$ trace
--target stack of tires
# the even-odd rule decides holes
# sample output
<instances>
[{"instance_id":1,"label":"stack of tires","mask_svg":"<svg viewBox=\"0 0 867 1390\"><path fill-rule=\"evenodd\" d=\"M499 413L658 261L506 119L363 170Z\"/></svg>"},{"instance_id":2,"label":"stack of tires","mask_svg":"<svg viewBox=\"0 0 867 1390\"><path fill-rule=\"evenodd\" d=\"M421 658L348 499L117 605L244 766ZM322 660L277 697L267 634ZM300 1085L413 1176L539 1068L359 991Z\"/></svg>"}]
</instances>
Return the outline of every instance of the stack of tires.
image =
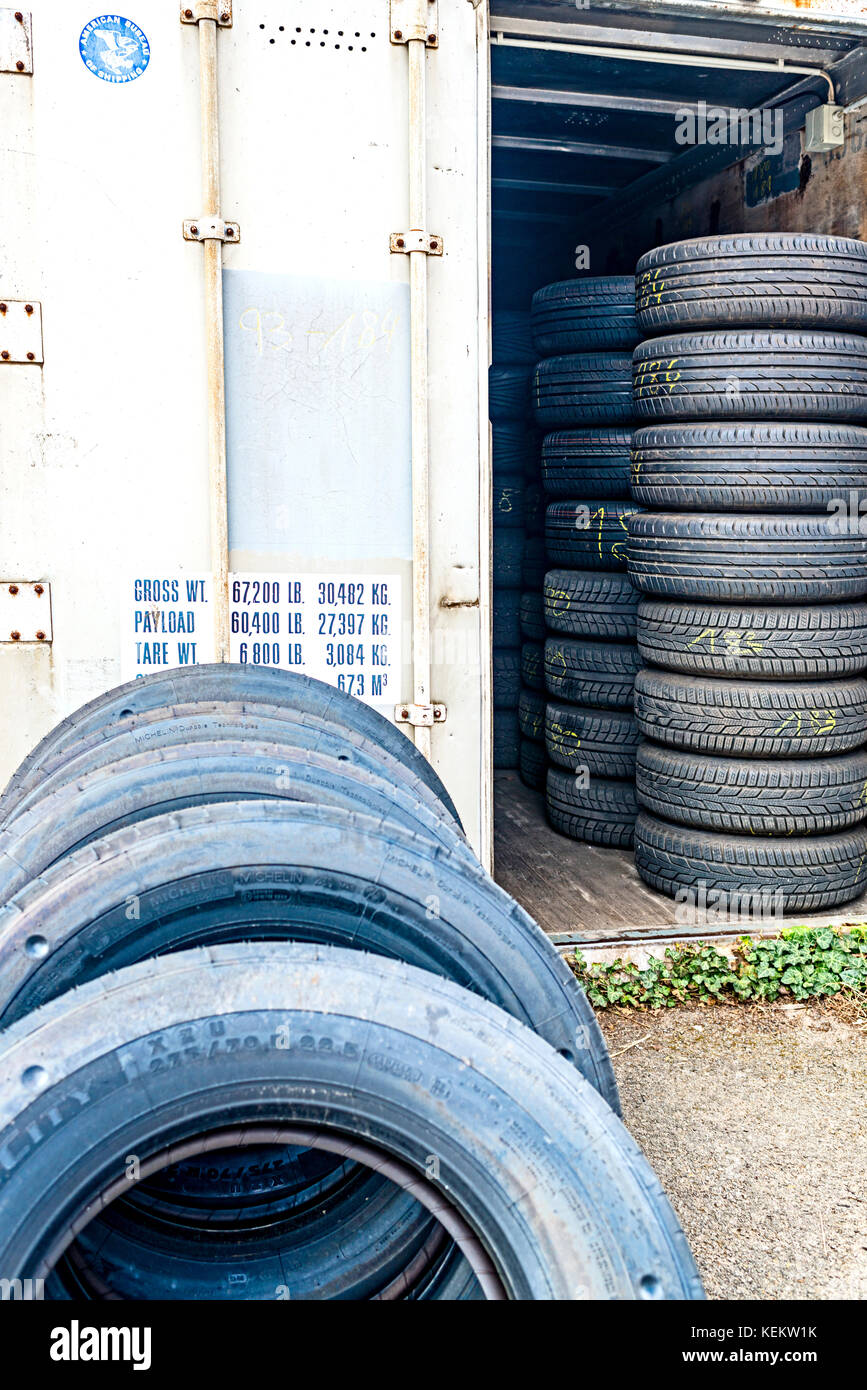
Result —
<instances>
[{"instance_id":1,"label":"stack of tires","mask_svg":"<svg viewBox=\"0 0 867 1390\"><path fill-rule=\"evenodd\" d=\"M824 909L854 899L867 885L867 603L867 428L867 244L835 237L775 234L707 238L660 247L641 258L637 270L637 313L645 340L635 352L635 412L632 496L646 511L630 522L629 573L643 595L638 612L638 644L646 665L636 681L636 717L645 741L639 750L636 864L643 879L666 894L751 917Z\"/></svg>"},{"instance_id":2,"label":"stack of tires","mask_svg":"<svg viewBox=\"0 0 867 1390\"><path fill-rule=\"evenodd\" d=\"M639 661L635 638L637 596L626 573L627 524L636 507L628 498L632 424L631 351L639 336L634 313L634 278L605 277L555 283L536 292L531 311L535 347L542 358L534 371L533 400L537 424L546 431L542 446L542 483L547 500L545 529L548 567L544 582L545 745L550 763L546 783L547 814L553 828L573 838L604 846L631 846L637 809L634 784L637 731L633 715L633 686Z\"/></svg>"},{"instance_id":3,"label":"stack of tires","mask_svg":"<svg viewBox=\"0 0 867 1390\"><path fill-rule=\"evenodd\" d=\"M454 807L433 770L395 726L332 687L278 670L226 665L155 674L102 696L58 725L20 767L0 802L0 1266L7 1280L43 1280L49 1299L440 1300L701 1297L700 1285L684 1237L655 1177L620 1123L611 1064L591 1009L571 972L537 926L484 872L466 844Z\"/></svg>"},{"instance_id":4,"label":"stack of tires","mask_svg":"<svg viewBox=\"0 0 867 1390\"><path fill-rule=\"evenodd\" d=\"M492 364L489 375L489 409L492 426L493 625L494 765L498 769L519 767L522 738L519 729L519 701L522 685L522 599L525 549L527 538L527 491L532 485L538 469L536 440L531 423L529 391L530 374L535 360L527 313L505 310L494 315L492 326Z\"/></svg>"}]
</instances>

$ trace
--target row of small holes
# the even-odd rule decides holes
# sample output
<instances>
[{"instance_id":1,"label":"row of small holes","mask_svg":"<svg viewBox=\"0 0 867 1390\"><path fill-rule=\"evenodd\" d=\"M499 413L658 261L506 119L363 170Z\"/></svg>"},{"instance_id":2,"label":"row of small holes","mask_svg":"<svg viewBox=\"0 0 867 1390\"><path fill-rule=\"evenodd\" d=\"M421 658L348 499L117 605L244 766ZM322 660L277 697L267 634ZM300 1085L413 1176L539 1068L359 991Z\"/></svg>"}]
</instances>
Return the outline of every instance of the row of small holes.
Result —
<instances>
[{"instance_id":1,"label":"row of small holes","mask_svg":"<svg viewBox=\"0 0 867 1390\"><path fill-rule=\"evenodd\" d=\"M300 41L293 38L289 42L293 46ZM347 45L348 51L354 51L354 44ZM279 25L279 33L285 32L285 26ZM310 40L306 40L303 45L309 47L312 45ZM319 46L324 48L328 46L324 41L320 41ZM358 38L362 37L361 33L356 31L353 37ZM302 33L302 28L297 26L295 32L298 34ZM276 39L272 37L268 42L272 45L276 43ZM344 31L337 31L338 37L344 37ZM366 46L361 46L360 52L367 52ZM316 34L316 28L311 28L309 32L312 34ZM338 49L342 46L338 43L335 43L333 48ZM260 30L264 30L266 25L260 24L259 26ZM321 32L327 36L328 30L323 29ZM369 37L376 38L375 33L371 33Z\"/></svg>"}]
</instances>

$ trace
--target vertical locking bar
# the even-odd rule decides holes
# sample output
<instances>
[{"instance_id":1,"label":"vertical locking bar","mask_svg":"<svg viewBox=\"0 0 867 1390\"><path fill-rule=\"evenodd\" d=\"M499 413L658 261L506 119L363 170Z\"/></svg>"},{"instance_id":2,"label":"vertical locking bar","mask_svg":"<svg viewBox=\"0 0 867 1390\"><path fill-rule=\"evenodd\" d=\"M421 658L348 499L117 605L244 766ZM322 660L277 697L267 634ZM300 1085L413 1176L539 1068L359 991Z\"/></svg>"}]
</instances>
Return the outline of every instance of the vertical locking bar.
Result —
<instances>
[{"instance_id":1,"label":"vertical locking bar","mask_svg":"<svg viewBox=\"0 0 867 1390\"><path fill-rule=\"evenodd\" d=\"M409 253L410 277L412 515L413 545L413 701L418 707L431 704L431 615L430 582L428 316L427 252L412 249ZM426 45L423 39L411 39L408 43L409 109L409 231L425 232L427 228L426 71ZM414 735L416 747L428 759L431 754L431 730L429 726L415 726Z\"/></svg>"},{"instance_id":2,"label":"vertical locking bar","mask_svg":"<svg viewBox=\"0 0 867 1390\"><path fill-rule=\"evenodd\" d=\"M230 624L225 380L222 275L222 241L214 235L203 240L208 399L209 510L210 520L210 567L213 574L215 649L217 661L228 661ZM196 22L198 30L199 52L202 156L202 219L220 219L221 193L217 36L219 24L217 19L182 14L182 22Z\"/></svg>"}]
</instances>

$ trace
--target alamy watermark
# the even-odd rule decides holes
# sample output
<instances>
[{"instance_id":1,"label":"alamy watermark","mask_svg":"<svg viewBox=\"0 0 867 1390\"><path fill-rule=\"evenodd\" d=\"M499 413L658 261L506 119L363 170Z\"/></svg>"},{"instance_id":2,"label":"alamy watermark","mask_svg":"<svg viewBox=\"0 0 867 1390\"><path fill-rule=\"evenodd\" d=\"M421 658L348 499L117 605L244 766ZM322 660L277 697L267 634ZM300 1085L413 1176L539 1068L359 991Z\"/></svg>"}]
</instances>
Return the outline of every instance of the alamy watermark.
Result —
<instances>
[{"instance_id":1,"label":"alamy watermark","mask_svg":"<svg viewBox=\"0 0 867 1390\"><path fill-rule=\"evenodd\" d=\"M675 142L681 146L713 145L754 146L774 155L782 154L784 138L784 114L781 109L768 107L749 109L714 107L701 100L696 105L682 108L675 113Z\"/></svg>"}]
</instances>

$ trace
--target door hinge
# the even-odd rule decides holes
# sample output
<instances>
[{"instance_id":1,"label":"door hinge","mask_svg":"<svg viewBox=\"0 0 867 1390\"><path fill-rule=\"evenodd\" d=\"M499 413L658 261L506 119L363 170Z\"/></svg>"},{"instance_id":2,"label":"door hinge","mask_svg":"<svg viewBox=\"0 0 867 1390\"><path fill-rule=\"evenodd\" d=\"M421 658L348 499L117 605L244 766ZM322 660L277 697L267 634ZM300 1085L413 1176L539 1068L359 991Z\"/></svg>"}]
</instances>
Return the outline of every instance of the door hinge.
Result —
<instances>
[{"instance_id":1,"label":"door hinge","mask_svg":"<svg viewBox=\"0 0 867 1390\"><path fill-rule=\"evenodd\" d=\"M13 364L20 363L38 365L43 363L41 303L35 299L28 301L0 300L0 364Z\"/></svg>"},{"instance_id":2,"label":"door hinge","mask_svg":"<svg viewBox=\"0 0 867 1390\"><path fill-rule=\"evenodd\" d=\"M431 727L435 724L443 724L447 718L447 708L445 704L437 703L426 705L421 705L410 703L395 704L394 717L396 723L410 724L414 727Z\"/></svg>"},{"instance_id":3,"label":"door hinge","mask_svg":"<svg viewBox=\"0 0 867 1390\"><path fill-rule=\"evenodd\" d=\"M438 46L438 0L390 0L390 37L393 44L404 44L415 40L423 41L427 47L434 48Z\"/></svg>"},{"instance_id":4,"label":"door hinge","mask_svg":"<svg viewBox=\"0 0 867 1390\"><path fill-rule=\"evenodd\" d=\"M238 243L240 239L240 227L238 223L225 221L219 218L199 218L197 219L186 219L183 224L183 235L186 240L202 242L208 240L217 240L227 243Z\"/></svg>"},{"instance_id":5,"label":"door hinge","mask_svg":"<svg viewBox=\"0 0 867 1390\"><path fill-rule=\"evenodd\" d=\"M181 23L190 24L197 24L203 20L212 20L220 27L232 27L233 22L232 5L232 0L189 0L187 4L181 3L180 16Z\"/></svg>"},{"instance_id":6,"label":"door hinge","mask_svg":"<svg viewBox=\"0 0 867 1390\"><path fill-rule=\"evenodd\" d=\"M50 585L46 582L7 581L0 583L0 643L50 643L53 636L51 608Z\"/></svg>"},{"instance_id":7,"label":"door hinge","mask_svg":"<svg viewBox=\"0 0 867 1390\"><path fill-rule=\"evenodd\" d=\"M431 234L417 230L412 231L391 233L389 238L390 252L397 254L407 254L420 251L426 254L441 256L443 252L443 238L437 234Z\"/></svg>"},{"instance_id":8,"label":"door hinge","mask_svg":"<svg viewBox=\"0 0 867 1390\"><path fill-rule=\"evenodd\" d=\"M0 12L0 72L24 75L29 75L33 73L32 54L32 29L30 12L3 8Z\"/></svg>"}]
</instances>

